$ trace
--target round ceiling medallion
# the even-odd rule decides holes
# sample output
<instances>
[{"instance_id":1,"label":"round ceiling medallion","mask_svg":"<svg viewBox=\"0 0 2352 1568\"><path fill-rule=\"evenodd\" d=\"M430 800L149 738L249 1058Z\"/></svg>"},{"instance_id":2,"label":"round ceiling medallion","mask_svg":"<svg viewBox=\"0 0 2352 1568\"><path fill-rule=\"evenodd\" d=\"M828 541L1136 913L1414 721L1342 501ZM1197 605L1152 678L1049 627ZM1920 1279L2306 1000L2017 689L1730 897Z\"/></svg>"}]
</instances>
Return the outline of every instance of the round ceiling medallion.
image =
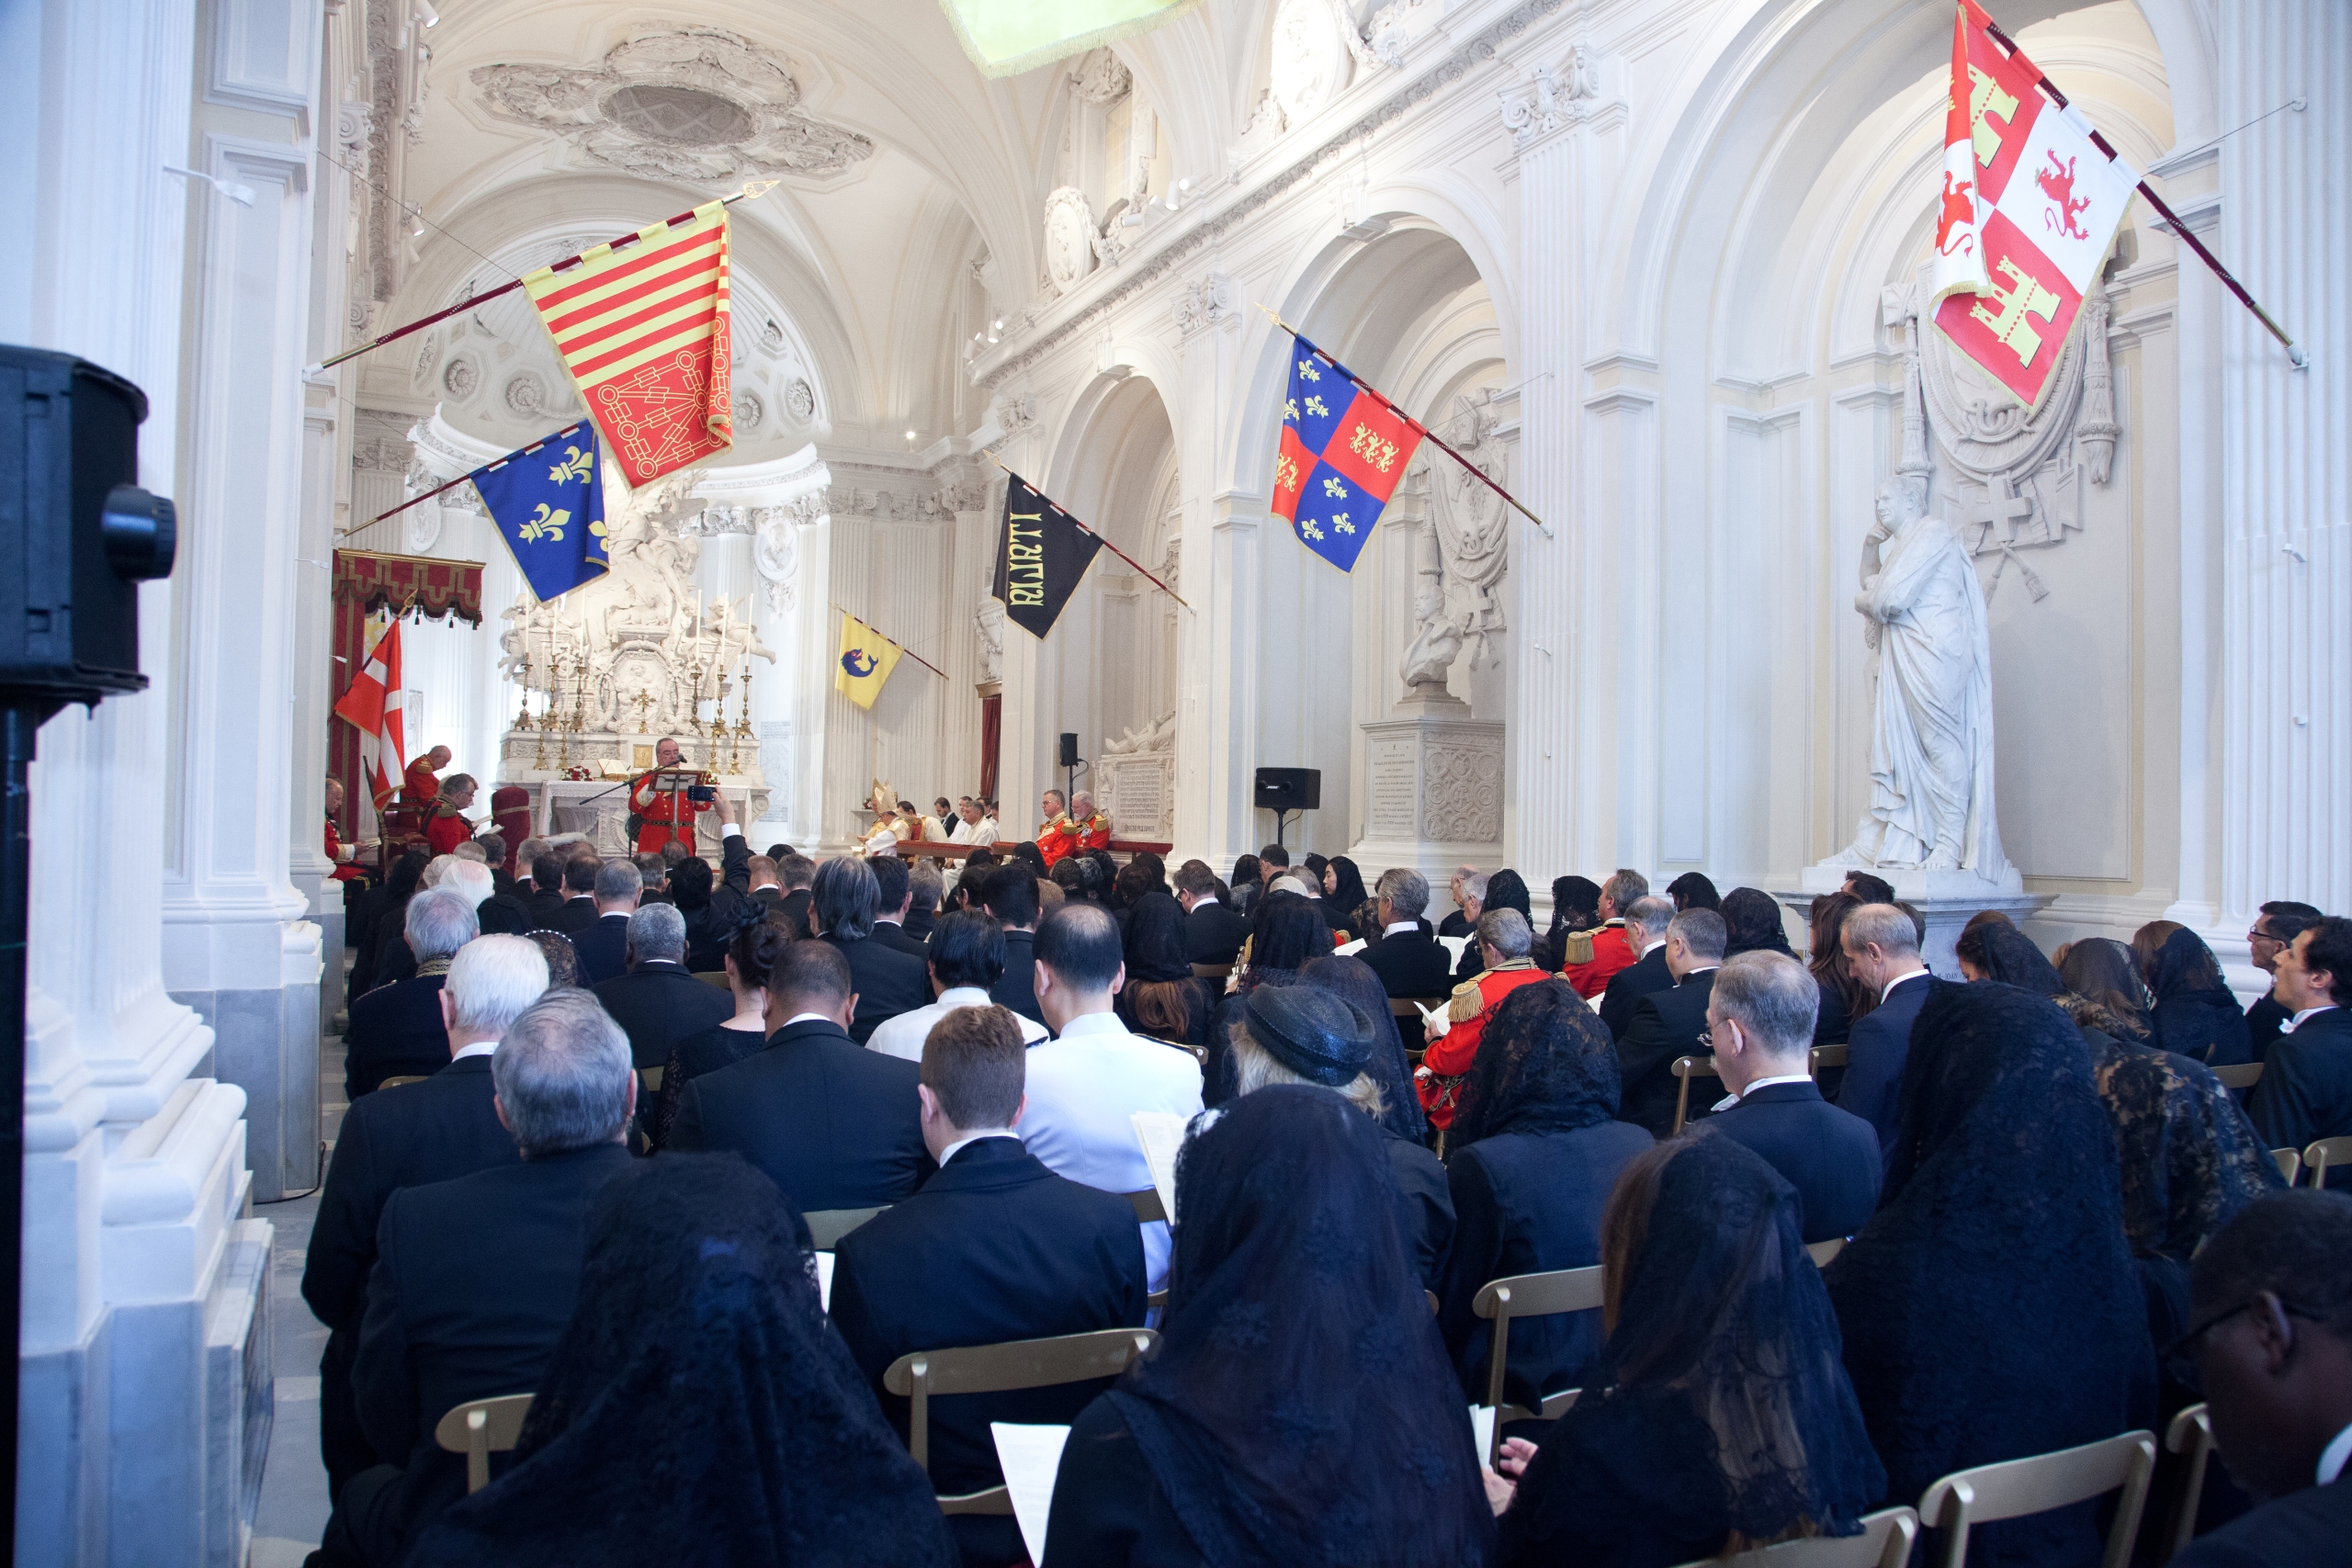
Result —
<instances>
[{"instance_id":1,"label":"round ceiling medallion","mask_svg":"<svg viewBox=\"0 0 2352 1568\"><path fill-rule=\"evenodd\" d=\"M607 120L652 141L695 147L730 145L749 139L757 129L752 116L731 100L718 95L688 86L642 84L622 86L604 98L601 107Z\"/></svg>"}]
</instances>

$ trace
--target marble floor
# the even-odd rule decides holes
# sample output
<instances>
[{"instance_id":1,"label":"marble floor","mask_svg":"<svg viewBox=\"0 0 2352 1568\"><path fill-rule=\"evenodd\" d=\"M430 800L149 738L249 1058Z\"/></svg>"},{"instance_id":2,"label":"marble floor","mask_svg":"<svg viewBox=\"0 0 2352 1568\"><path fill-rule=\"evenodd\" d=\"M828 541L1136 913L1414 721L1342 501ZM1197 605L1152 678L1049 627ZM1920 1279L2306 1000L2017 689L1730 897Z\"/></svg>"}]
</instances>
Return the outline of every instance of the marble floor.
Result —
<instances>
[{"instance_id":1,"label":"marble floor","mask_svg":"<svg viewBox=\"0 0 2352 1568\"><path fill-rule=\"evenodd\" d=\"M273 1264L275 1417L251 1543L248 1568L297 1568L320 1542L329 1514L326 1477L319 1450L319 1362L328 1334L301 1299L300 1285L320 1197L314 1192L255 1209L276 1225ZM331 1156L345 1110L342 1038L330 1034L322 1040L322 1135Z\"/></svg>"}]
</instances>

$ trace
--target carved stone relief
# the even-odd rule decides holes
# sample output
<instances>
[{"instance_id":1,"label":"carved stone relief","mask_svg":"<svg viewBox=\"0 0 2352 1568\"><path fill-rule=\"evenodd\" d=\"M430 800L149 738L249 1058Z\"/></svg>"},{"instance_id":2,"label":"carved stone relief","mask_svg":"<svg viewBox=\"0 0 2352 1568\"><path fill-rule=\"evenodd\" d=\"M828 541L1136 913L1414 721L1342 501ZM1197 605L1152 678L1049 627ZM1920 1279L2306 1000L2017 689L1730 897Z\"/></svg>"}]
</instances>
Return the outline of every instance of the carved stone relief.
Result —
<instances>
[{"instance_id":1,"label":"carved stone relief","mask_svg":"<svg viewBox=\"0 0 2352 1568\"><path fill-rule=\"evenodd\" d=\"M441 378L444 389L454 399L462 401L470 398L480 384L480 370L470 356L460 355L452 358L445 367Z\"/></svg>"},{"instance_id":2,"label":"carved stone relief","mask_svg":"<svg viewBox=\"0 0 2352 1568\"><path fill-rule=\"evenodd\" d=\"M747 389L735 391L731 404L735 429L738 434L752 432L760 426L764 415L764 405L757 394Z\"/></svg>"},{"instance_id":3,"label":"carved stone relief","mask_svg":"<svg viewBox=\"0 0 2352 1568\"><path fill-rule=\"evenodd\" d=\"M1095 264L1095 242L1099 237L1090 203L1083 190L1065 185L1053 190L1046 198L1044 216L1044 242L1046 270L1051 292L1057 297L1071 289L1091 271Z\"/></svg>"},{"instance_id":4,"label":"carved stone relief","mask_svg":"<svg viewBox=\"0 0 2352 1568\"><path fill-rule=\"evenodd\" d=\"M1213 272L1195 283L1186 284L1171 307L1171 318L1184 337L1232 318L1238 303L1238 290L1230 276L1221 272Z\"/></svg>"},{"instance_id":5,"label":"carved stone relief","mask_svg":"<svg viewBox=\"0 0 2352 1568\"><path fill-rule=\"evenodd\" d=\"M1503 752L1502 737L1471 734L1430 738L1422 754L1423 785L1419 831L1423 840L1491 842L1501 839Z\"/></svg>"},{"instance_id":6,"label":"carved stone relief","mask_svg":"<svg viewBox=\"0 0 2352 1568\"><path fill-rule=\"evenodd\" d=\"M812 420L816 412L816 401L812 387L806 379L796 378L787 385L785 393L785 405L787 412L796 421L805 424Z\"/></svg>"},{"instance_id":7,"label":"carved stone relief","mask_svg":"<svg viewBox=\"0 0 2352 1568\"><path fill-rule=\"evenodd\" d=\"M1082 56L1069 73L1070 90L1081 100L1094 105L1109 105L1127 94L1132 88L1132 74L1111 49L1098 48Z\"/></svg>"},{"instance_id":8,"label":"carved stone relief","mask_svg":"<svg viewBox=\"0 0 2352 1568\"><path fill-rule=\"evenodd\" d=\"M594 68L497 63L475 69L470 77L492 115L562 134L590 162L652 177L711 184L756 175L831 176L872 156L875 143L863 135L817 118L799 109L800 91L786 60L735 34L708 27L662 30L617 45Z\"/></svg>"},{"instance_id":9,"label":"carved stone relief","mask_svg":"<svg viewBox=\"0 0 2352 1568\"><path fill-rule=\"evenodd\" d=\"M1352 23L1328 0L1283 0L1275 12L1272 34L1271 92L1287 120L1294 123L1315 112L1350 85L1355 62L1348 43L1355 38Z\"/></svg>"},{"instance_id":10,"label":"carved stone relief","mask_svg":"<svg viewBox=\"0 0 2352 1568\"><path fill-rule=\"evenodd\" d=\"M503 400L508 410L517 416L529 417L541 412L547 403L547 390L544 381L535 373L526 371L517 373L509 379L503 390Z\"/></svg>"}]
</instances>

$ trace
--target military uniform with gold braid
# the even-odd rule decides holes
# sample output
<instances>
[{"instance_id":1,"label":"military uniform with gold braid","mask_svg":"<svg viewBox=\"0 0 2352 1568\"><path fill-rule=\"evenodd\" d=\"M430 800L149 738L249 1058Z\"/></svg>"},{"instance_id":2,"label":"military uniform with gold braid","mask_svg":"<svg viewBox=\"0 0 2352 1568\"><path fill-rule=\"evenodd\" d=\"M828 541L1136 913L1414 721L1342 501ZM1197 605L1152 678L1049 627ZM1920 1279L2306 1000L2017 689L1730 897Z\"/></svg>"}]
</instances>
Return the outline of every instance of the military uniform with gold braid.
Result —
<instances>
[{"instance_id":1,"label":"military uniform with gold braid","mask_svg":"<svg viewBox=\"0 0 2352 1568\"><path fill-rule=\"evenodd\" d=\"M1450 1027L1445 1034L1430 1040L1415 1083L1431 1124L1441 1129L1449 1126L1457 1104L1461 1085L1474 1065L1487 1020L1512 990L1551 978L1528 957L1508 959L1453 987L1448 1010Z\"/></svg>"},{"instance_id":2,"label":"military uniform with gold braid","mask_svg":"<svg viewBox=\"0 0 2352 1568\"><path fill-rule=\"evenodd\" d=\"M691 852L697 852L693 823L695 814L715 809L715 802L695 802L683 791L657 791L652 784L659 774L692 772L701 784L712 782L708 773L682 766L651 770L633 779L628 798L632 814L637 819L635 853L659 852L674 838Z\"/></svg>"},{"instance_id":3,"label":"military uniform with gold braid","mask_svg":"<svg viewBox=\"0 0 2352 1568\"><path fill-rule=\"evenodd\" d=\"M1035 840L1047 869L1072 853L1107 848L1111 840L1111 826L1107 816L1099 811L1083 819L1074 818L1066 811L1042 826Z\"/></svg>"}]
</instances>

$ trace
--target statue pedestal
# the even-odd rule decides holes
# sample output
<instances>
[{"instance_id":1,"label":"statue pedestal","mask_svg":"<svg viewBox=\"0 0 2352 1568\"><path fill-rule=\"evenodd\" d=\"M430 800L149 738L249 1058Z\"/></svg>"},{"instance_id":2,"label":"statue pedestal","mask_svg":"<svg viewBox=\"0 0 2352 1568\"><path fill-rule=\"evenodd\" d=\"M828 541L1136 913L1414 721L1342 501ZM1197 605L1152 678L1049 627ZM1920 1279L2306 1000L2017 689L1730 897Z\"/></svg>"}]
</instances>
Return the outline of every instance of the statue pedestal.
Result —
<instances>
[{"instance_id":1,"label":"statue pedestal","mask_svg":"<svg viewBox=\"0 0 2352 1568\"><path fill-rule=\"evenodd\" d=\"M1914 867L1860 867L1830 860L1806 868L1797 890L1774 895L1804 919L1815 897L1838 891L1851 870L1866 870L1893 885L1896 900L1919 911L1928 927L1920 955L1936 976L1954 980L1962 978L1953 949L1958 936L1973 916L1984 910L1999 910L2020 926L2056 899L2055 895L2026 893L2018 869L2011 864L2001 880L1987 880L1973 871L1929 871Z\"/></svg>"},{"instance_id":2,"label":"statue pedestal","mask_svg":"<svg viewBox=\"0 0 2352 1568\"><path fill-rule=\"evenodd\" d=\"M1503 840L1504 723L1470 718L1471 707L1440 691L1435 695L1408 697L1396 705L1389 718L1362 724L1369 798L1363 836L1349 852L1371 875L1387 867L1410 866L1429 877L1434 891L1430 919L1445 912L1436 906L1454 865L1467 862L1484 866L1498 863Z\"/></svg>"}]
</instances>

